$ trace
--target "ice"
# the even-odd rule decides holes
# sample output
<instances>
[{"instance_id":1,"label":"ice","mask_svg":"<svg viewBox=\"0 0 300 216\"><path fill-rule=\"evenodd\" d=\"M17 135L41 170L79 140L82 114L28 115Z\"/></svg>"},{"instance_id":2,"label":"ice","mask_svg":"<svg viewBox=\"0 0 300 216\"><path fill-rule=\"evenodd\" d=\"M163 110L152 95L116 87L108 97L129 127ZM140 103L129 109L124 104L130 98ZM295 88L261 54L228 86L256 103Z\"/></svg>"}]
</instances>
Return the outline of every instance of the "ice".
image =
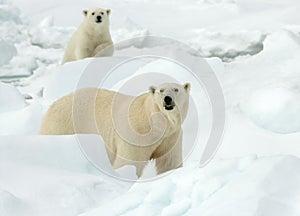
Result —
<instances>
[{"instance_id":1,"label":"ice","mask_svg":"<svg viewBox=\"0 0 300 216\"><path fill-rule=\"evenodd\" d=\"M71 35L75 29L71 28L69 28L55 27L54 24L53 17L49 16L49 17L44 18L37 27L32 27L29 33L31 40L31 44L39 46L43 48L64 48L68 42L69 39Z\"/></svg>"},{"instance_id":2,"label":"ice","mask_svg":"<svg viewBox=\"0 0 300 216\"><path fill-rule=\"evenodd\" d=\"M20 14L20 10L17 8L12 6L5 1L4 2L0 2L0 21L1 23L4 22L8 21L17 23L21 23Z\"/></svg>"},{"instance_id":3,"label":"ice","mask_svg":"<svg viewBox=\"0 0 300 216\"><path fill-rule=\"evenodd\" d=\"M61 62L62 55L63 50L71 34L74 30L74 28L58 27L54 25L53 19L50 14L39 21L39 25L32 26L27 22L26 18L22 17L20 10L16 7L12 5L9 1L5 1L0 5L0 9L3 13L1 14L0 21L1 22L0 33L0 76L8 80L18 79L32 75L38 67L46 67L56 65Z\"/></svg>"},{"instance_id":4,"label":"ice","mask_svg":"<svg viewBox=\"0 0 300 216\"><path fill-rule=\"evenodd\" d=\"M17 51L14 45L15 44L10 43L0 39L0 66L7 64L13 57L17 55Z\"/></svg>"},{"instance_id":5,"label":"ice","mask_svg":"<svg viewBox=\"0 0 300 216\"><path fill-rule=\"evenodd\" d=\"M194 36L188 43L198 51L201 56L206 57L218 57L225 61L230 61L237 57L249 55L254 55L258 53L263 50L263 42L266 36L260 31L248 31L220 32L208 31L203 29L191 31L190 35L197 35L196 37Z\"/></svg>"},{"instance_id":6,"label":"ice","mask_svg":"<svg viewBox=\"0 0 300 216\"><path fill-rule=\"evenodd\" d=\"M0 24L1 22L0 29L0 40L4 40L8 42L14 43L23 39L24 39L21 35L25 34L26 36L26 32L21 32L20 26L22 26L23 21L20 16L20 12L19 8L11 5L10 1L1 1L0 4Z\"/></svg>"},{"instance_id":7,"label":"ice","mask_svg":"<svg viewBox=\"0 0 300 216\"><path fill-rule=\"evenodd\" d=\"M3 76L8 76L8 77L12 75L15 76L22 76L20 77L26 76L24 77L32 75L33 72L38 66L35 58L31 56L16 56L11 60L10 65L5 65L1 74ZM13 74L12 72L13 70Z\"/></svg>"}]
</instances>

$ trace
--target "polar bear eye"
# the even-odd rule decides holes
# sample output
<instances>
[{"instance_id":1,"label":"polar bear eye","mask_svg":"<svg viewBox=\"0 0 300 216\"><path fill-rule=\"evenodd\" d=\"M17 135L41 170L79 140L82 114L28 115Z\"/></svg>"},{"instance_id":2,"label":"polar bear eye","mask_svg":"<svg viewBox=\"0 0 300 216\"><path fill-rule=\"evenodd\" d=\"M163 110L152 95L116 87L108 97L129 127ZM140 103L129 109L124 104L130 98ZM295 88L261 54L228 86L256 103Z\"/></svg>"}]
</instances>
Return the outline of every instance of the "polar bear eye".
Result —
<instances>
[{"instance_id":1,"label":"polar bear eye","mask_svg":"<svg viewBox=\"0 0 300 216\"><path fill-rule=\"evenodd\" d=\"M103 11L102 13L101 11L101 15L104 15Z\"/></svg>"},{"instance_id":2,"label":"polar bear eye","mask_svg":"<svg viewBox=\"0 0 300 216\"><path fill-rule=\"evenodd\" d=\"M165 90L164 89L160 89L160 93L163 93Z\"/></svg>"},{"instance_id":3,"label":"polar bear eye","mask_svg":"<svg viewBox=\"0 0 300 216\"><path fill-rule=\"evenodd\" d=\"M176 93L180 91L178 90L180 89L176 88L174 90Z\"/></svg>"},{"instance_id":4,"label":"polar bear eye","mask_svg":"<svg viewBox=\"0 0 300 216\"><path fill-rule=\"evenodd\" d=\"M93 15L94 17L95 13L93 11L91 15Z\"/></svg>"}]
</instances>

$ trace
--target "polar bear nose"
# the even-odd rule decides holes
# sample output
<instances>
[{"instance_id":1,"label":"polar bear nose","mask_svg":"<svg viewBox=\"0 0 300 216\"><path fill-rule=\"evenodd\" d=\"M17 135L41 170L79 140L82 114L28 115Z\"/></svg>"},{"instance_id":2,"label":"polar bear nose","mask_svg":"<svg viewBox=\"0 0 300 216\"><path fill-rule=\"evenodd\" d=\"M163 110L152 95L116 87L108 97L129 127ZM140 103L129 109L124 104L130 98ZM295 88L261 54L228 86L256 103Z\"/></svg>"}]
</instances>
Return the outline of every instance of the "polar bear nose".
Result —
<instances>
[{"instance_id":1,"label":"polar bear nose","mask_svg":"<svg viewBox=\"0 0 300 216\"><path fill-rule=\"evenodd\" d=\"M96 17L98 21L101 21L102 17L100 16L98 16Z\"/></svg>"},{"instance_id":2,"label":"polar bear nose","mask_svg":"<svg viewBox=\"0 0 300 216\"><path fill-rule=\"evenodd\" d=\"M166 96L164 99L165 103L169 105L172 103L172 98L170 96Z\"/></svg>"}]
</instances>

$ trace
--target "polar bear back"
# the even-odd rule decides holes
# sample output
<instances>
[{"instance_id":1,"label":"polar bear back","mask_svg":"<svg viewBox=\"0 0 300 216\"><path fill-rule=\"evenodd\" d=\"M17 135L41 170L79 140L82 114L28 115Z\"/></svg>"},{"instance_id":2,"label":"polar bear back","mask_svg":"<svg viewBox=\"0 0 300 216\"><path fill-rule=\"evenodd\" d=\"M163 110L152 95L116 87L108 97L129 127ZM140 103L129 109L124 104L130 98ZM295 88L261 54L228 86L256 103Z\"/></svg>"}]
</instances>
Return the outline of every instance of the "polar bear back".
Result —
<instances>
[{"instance_id":1,"label":"polar bear back","mask_svg":"<svg viewBox=\"0 0 300 216\"><path fill-rule=\"evenodd\" d=\"M150 129L150 124L148 120L149 115L147 111L141 108L145 102L145 100L148 96L148 94L144 94L137 97L121 94L116 92L103 89L88 88L86 89L81 89L62 98L53 103L44 117L41 125L40 134L56 135L82 133L90 133L101 134L105 140L107 137L111 137L111 133L114 129L112 112L115 112L118 118L123 118L128 121L129 117L133 127L140 133L147 133ZM126 104L130 103L129 115L128 112L128 108L126 111Z\"/></svg>"}]
</instances>

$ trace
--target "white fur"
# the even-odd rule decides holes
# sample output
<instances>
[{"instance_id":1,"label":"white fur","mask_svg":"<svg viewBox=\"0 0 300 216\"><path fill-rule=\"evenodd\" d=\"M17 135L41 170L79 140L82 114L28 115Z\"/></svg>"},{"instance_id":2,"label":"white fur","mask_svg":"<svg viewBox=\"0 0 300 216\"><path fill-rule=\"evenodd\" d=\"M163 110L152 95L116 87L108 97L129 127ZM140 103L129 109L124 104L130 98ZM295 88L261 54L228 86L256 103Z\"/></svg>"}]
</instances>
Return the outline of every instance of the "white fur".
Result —
<instances>
[{"instance_id":1,"label":"white fur","mask_svg":"<svg viewBox=\"0 0 300 216\"><path fill-rule=\"evenodd\" d=\"M83 13L85 17L84 20L79 27L74 33L71 38L67 46L62 63L78 60L85 58L90 57L112 56L114 51L113 44L109 30L109 22L110 10L107 10L99 8L93 8L95 9L84 10ZM97 22L97 15L102 17L101 23Z\"/></svg>"},{"instance_id":2,"label":"white fur","mask_svg":"<svg viewBox=\"0 0 300 216\"><path fill-rule=\"evenodd\" d=\"M125 165L132 165L136 166L138 176L141 176L143 169L150 159L156 160L157 173L161 173L182 166L182 131L181 126L186 116L189 104L189 94L190 88L189 84L182 85L171 83L167 83L157 87L151 87L149 92L136 97L102 89L81 89L60 99L53 104L48 111L43 119L40 133L52 135L81 133L95 133L101 135L106 145L110 161L113 167L117 169ZM173 97L174 107L172 110L166 110L164 99L167 96ZM155 120L155 115L162 117ZM150 137L150 142L145 140ZM133 135L129 135L132 131Z\"/></svg>"}]
</instances>

